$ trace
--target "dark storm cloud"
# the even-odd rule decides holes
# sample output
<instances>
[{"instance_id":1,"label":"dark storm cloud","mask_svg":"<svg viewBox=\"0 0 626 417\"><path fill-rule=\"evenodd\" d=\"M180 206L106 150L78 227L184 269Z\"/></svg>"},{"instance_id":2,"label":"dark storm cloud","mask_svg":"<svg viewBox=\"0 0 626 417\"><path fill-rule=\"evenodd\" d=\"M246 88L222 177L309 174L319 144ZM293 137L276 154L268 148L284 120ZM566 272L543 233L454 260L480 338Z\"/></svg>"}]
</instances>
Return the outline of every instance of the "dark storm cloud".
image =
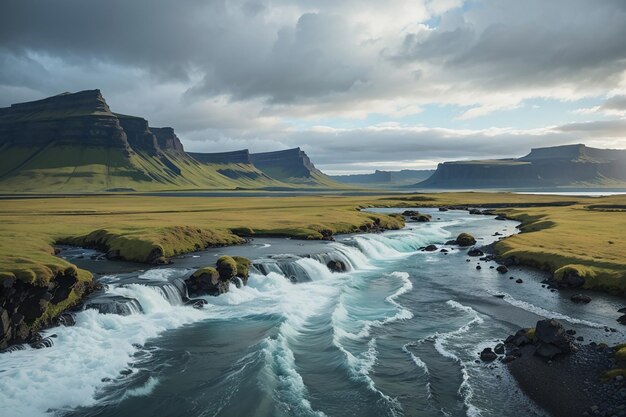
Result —
<instances>
[{"instance_id":1,"label":"dark storm cloud","mask_svg":"<svg viewBox=\"0 0 626 417\"><path fill-rule=\"evenodd\" d=\"M579 88L589 87L588 83L605 86L614 85L624 71L626 59L626 1L556 0L551 1L537 0L486 0L478 3L465 13L454 10L443 16L439 27L431 31L407 34L401 47L391 58L401 62L442 66L452 75L469 82L481 81L479 88L543 87L569 83L587 83Z\"/></svg>"},{"instance_id":2,"label":"dark storm cloud","mask_svg":"<svg viewBox=\"0 0 626 417\"><path fill-rule=\"evenodd\" d=\"M497 110L515 108L530 99L563 100L612 96L600 109L618 111L626 109L626 0L530 0L526 1L504 0L398 0L391 2L356 0L195 0L177 1L155 0L15 0L0 4L0 106L68 91L99 88L116 111L142 115L157 125L173 125L190 150L216 151L244 148L263 150L300 145L324 166L337 168L344 164L365 167L396 161L437 161L443 159L520 156L531 147L594 140L612 140L616 147L625 146L623 121L589 122L530 131L503 129L497 131L376 126L340 129L335 126L361 126L369 114L386 115L388 120L413 115L431 103L470 110L461 115L451 110L448 118L483 116ZM328 128L311 128L318 122ZM505 126L501 119L492 125ZM436 123L446 125L445 118Z\"/></svg>"}]
</instances>

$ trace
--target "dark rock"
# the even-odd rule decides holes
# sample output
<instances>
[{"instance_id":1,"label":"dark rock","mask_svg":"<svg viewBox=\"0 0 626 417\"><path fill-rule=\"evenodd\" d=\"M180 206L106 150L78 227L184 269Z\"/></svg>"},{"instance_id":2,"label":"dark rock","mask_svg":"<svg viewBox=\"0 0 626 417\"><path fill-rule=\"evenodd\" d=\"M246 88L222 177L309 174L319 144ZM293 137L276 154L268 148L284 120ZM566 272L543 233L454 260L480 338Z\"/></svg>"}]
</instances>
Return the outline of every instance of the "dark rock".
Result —
<instances>
[{"instance_id":1,"label":"dark rock","mask_svg":"<svg viewBox=\"0 0 626 417\"><path fill-rule=\"evenodd\" d=\"M506 216L502 215L497 215L495 218L495 220L507 220Z\"/></svg>"},{"instance_id":2,"label":"dark rock","mask_svg":"<svg viewBox=\"0 0 626 417\"><path fill-rule=\"evenodd\" d=\"M506 364L511 362L517 359L517 357L513 355L507 355L503 358L502 363Z\"/></svg>"},{"instance_id":3,"label":"dark rock","mask_svg":"<svg viewBox=\"0 0 626 417\"><path fill-rule=\"evenodd\" d=\"M476 268L476 270L480 270L483 268L479 265L477 265Z\"/></svg>"},{"instance_id":4,"label":"dark rock","mask_svg":"<svg viewBox=\"0 0 626 417\"><path fill-rule=\"evenodd\" d=\"M617 319L617 323L618 322L623 325L626 325L626 314L622 316Z\"/></svg>"},{"instance_id":5,"label":"dark rock","mask_svg":"<svg viewBox=\"0 0 626 417\"><path fill-rule=\"evenodd\" d=\"M445 212L449 211L449 209L444 207L440 207L438 210L441 212Z\"/></svg>"},{"instance_id":6,"label":"dark rock","mask_svg":"<svg viewBox=\"0 0 626 417\"><path fill-rule=\"evenodd\" d=\"M558 282L559 286L566 288L577 288L582 287L585 283L585 279L579 275L577 271L573 269L567 271L563 274L562 279Z\"/></svg>"},{"instance_id":7,"label":"dark rock","mask_svg":"<svg viewBox=\"0 0 626 417\"><path fill-rule=\"evenodd\" d=\"M508 273L508 269L507 267L503 265L500 265L495 269L500 273L504 274Z\"/></svg>"},{"instance_id":8,"label":"dark rock","mask_svg":"<svg viewBox=\"0 0 626 417\"><path fill-rule=\"evenodd\" d=\"M626 307L622 307L624 308L620 308L617 312L619 313L626 314Z\"/></svg>"},{"instance_id":9,"label":"dark rock","mask_svg":"<svg viewBox=\"0 0 626 417\"><path fill-rule=\"evenodd\" d=\"M528 337L525 329L519 329L521 330L517 331L515 335L512 335L508 337L505 341L505 345L509 345L517 347L523 346L527 344L531 343L531 341Z\"/></svg>"},{"instance_id":10,"label":"dark rock","mask_svg":"<svg viewBox=\"0 0 626 417\"><path fill-rule=\"evenodd\" d=\"M520 278L518 278L515 282L519 284L523 283L523 280Z\"/></svg>"},{"instance_id":11,"label":"dark rock","mask_svg":"<svg viewBox=\"0 0 626 417\"><path fill-rule=\"evenodd\" d=\"M194 297L202 295L209 295L216 296L228 292L230 279L221 279L220 275L216 269L212 268L202 268L193 273L190 277L185 280L188 292L190 296Z\"/></svg>"},{"instance_id":12,"label":"dark rock","mask_svg":"<svg viewBox=\"0 0 626 417\"><path fill-rule=\"evenodd\" d=\"M328 269L333 272L347 272L347 268L346 263L340 260L332 260L327 263L327 265Z\"/></svg>"},{"instance_id":13,"label":"dark rock","mask_svg":"<svg viewBox=\"0 0 626 417\"><path fill-rule=\"evenodd\" d=\"M436 245L431 245L433 244L426 246L424 249L424 251L426 251L430 252L435 251L438 249Z\"/></svg>"},{"instance_id":14,"label":"dark rock","mask_svg":"<svg viewBox=\"0 0 626 417\"><path fill-rule=\"evenodd\" d=\"M545 319L537 322L535 334L538 341L544 344L550 344L555 346L560 349L564 353L568 353L575 350L573 343L572 337L566 333L565 329L561 323L553 319Z\"/></svg>"},{"instance_id":15,"label":"dark rock","mask_svg":"<svg viewBox=\"0 0 626 417\"><path fill-rule=\"evenodd\" d=\"M480 353L480 359L485 362L489 362L493 361L498 358L497 357L497 353L493 352L491 348L487 347Z\"/></svg>"},{"instance_id":16,"label":"dark rock","mask_svg":"<svg viewBox=\"0 0 626 417\"><path fill-rule=\"evenodd\" d=\"M494 352L498 354L502 354L505 352L505 348L504 344L500 343L496 345L494 349Z\"/></svg>"},{"instance_id":17,"label":"dark rock","mask_svg":"<svg viewBox=\"0 0 626 417\"><path fill-rule=\"evenodd\" d=\"M447 253L450 252L446 249L444 248L439 251L443 253Z\"/></svg>"},{"instance_id":18,"label":"dark rock","mask_svg":"<svg viewBox=\"0 0 626 417\"><path fill-rule=\"evenodd\" d=\"M575 339L578 341L584 341L584 337L583 336L579 336Z\"/></svg>"},{"instance_id":19,"label":"dark rock","mask_svg":"<svg viewBox=\"0 0 626 417\"><path fill-rule=\"evenodd\" d=\"M570 329L566 330L566 332L567 334L572 336L576 334L576 331L572 329Z\"/></svg>"},{"instance_id":20,"label":"dark rock","mask_svg":"<svg viewBox=\"0 0 626 417\"><path fill-rule=\"evenodd\" d=\"M209 303L206 300L202 299L191 299L186 302L185 301L185 305L190 306L194 307L192 308L200 309Z\"/></svg>"},{"instance_id":21,"label":"dark rock","mask_svg":"<svg viewBox=\"0 0 626 417\"><path fill-rule=\"evenodd\" d=\"M570 300L578 304L582 303L585 304L589 303L592 299L588 296L583 294L575 294L570 297Z\"/></svg>"},{"instance_id":22,"label":"dark rock","mask_svg":"<svg viewBox=\"0 0 626 417\"><path fill-rule=\"evenodd\" d=\"M408 217L419 216L420 214L418 211L414 210L406 210L401 214L404 216Z\"/></svg>"},{"instance_id":23,"label":"dark rock","mask_svg":"<svg viewBox=\"0 0 626 417\"><path fill-rule=\"evenodd\" d=\"M481 250L476 248L473 248L468 251L468 256L475 257L479 257L484 255L484 254Z\"/></svg>"},{"instance_id":24,"label":"dark rock","mask_svg":"<svg viewBox=\"0 0 626 417\"><path fill-rule=\"evenodd\" d=\"M446 241L445 245L449 245L448 246L452 245L456 245L457 243L457 241L455 240L450 240Z\"/></svg>"},{"instance_id":25,"label":"dark rock","mask_svg":"<svg viewBox=\"0 0 626 417\"><path fill-rule=\"evenodd\" d=\"M430 222L432 218L430 215L422 214L421 214L417 216L411 216L410 219L417 222Z\"/></svg>"}]
</instances>

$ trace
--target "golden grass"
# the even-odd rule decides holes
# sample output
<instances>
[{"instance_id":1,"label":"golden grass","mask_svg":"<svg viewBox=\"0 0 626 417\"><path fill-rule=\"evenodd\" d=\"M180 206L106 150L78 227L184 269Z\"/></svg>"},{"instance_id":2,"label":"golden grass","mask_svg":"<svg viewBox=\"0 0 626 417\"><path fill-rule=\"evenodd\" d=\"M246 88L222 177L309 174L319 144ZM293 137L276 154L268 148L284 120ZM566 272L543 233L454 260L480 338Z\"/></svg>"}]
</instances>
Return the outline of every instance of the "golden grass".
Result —
<instances>
[{"instance_id":1,"label":"golden grass","mask_svg":"<svg viewBox=\"0 0 626 417\"><path fill-rule=\"evenodd\" d=\"M561 268L574 268L587 279L586 286L624 294L626 289L626 215L620 208L626 206L626 196L591 198L500 193L451 193L353 197L326 195L299 197L155 197L126 195L0 200L0 277L15 276L29 282L47 280L56 272L71 265L53 256L51 244L58 242L106 246L110 250L119 250L123 258L145 262L150 254L161 253L166 257L214 245L226 245L241 242L240 236L288 236L304 239L321 239L327 233L356 233L362 225L373 226L375 221L385 228L399 228L404 222L400 217L359 212L355 208L367 206L438 206L463 205L489 207L506 206L498 211L523 223L522 233L498 242L496 250L500 256L516 256L522 263L558 273Z\"/></svg>"},{"instance_id":2,"label":"golden grass","mask_svg":"<svg viewBox=\"0 0 626 417\"><path fill-rule=\"evenodd\" d=\"M376 222L387 228L401 228L404 221L398 217L359 212L355 208L365 202L365 198L328 196L259 198L253 197L214 198L210 197L151 197L150 196L96 196L0 200L0 278L14 276L23 281L44 283L59 271L71 266L68 262L54 256L52 245L56 242L99 247L118 252L125 259L143 262L151 260L151 255L172 256L209 247L242 243L242 239L231 232L244 229L256 236L288 236L304 239L322 239L324 230L339 233L357 232L362 225L372 226ZM368 202L378 202L378 197L367 198ZM380 205L390 204L381 200Z\"/></svg>"}]
</instances>

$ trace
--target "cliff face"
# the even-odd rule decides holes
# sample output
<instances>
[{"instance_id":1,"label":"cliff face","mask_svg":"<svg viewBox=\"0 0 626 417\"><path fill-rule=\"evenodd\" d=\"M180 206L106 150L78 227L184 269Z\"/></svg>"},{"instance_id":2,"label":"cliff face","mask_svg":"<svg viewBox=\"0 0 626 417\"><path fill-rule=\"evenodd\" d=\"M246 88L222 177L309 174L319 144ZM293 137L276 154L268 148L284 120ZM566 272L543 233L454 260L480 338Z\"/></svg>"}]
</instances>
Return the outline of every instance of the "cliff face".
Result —
<instances>
[{"instance_id":1,"label":"cliff face","mask_svg":"<svg viewBox=\"0 0 626 417\"><path fill-rule=\"evenodd\" d=\"M175 133L173 128L169 127L157 128L153 127L149 127L149 130L155 135L157 142L158 147L165 152L184 153L184 149L182 144L179 139Z\"/></svg>"},{"instance_id":2,"label":"cliff face","mask_svg":"<svg viewBox=\"0 0 626 417\"><path fill-rule=\"evenodd\" d=\"M145 152L149 155L157 155L160 149L156 137L149 128L147 120L139 117L117 114L119 122L126 134L128 142L133 149L138 152Z\"/></svg>"},{"instance_id":3,"label":"cliff face","mask_svg":"<svg viewBox=\"0 0 626 417\"><path fill-rule=\"evenodd\" d=\"M14 104L8 108L0 109L0 145L30 147L44 146L53 142L58 144L69 145L78 144L82 146L104 146L122 149L128 149L128 144L126 135L117 118L110 110L99 90L89 90L73 94L66 93L45 99L26 103Z\"/></svg>"},{"instance_id":4,"label":"cliff face","mask_svg":"<svg viewBox=\"0 0 626 417\"><path fill-rule=\"evenodd\" d=\"M448 162L439 165L435 173L429 179L415 185L419 187L446 188L511 188L534 187L585 186L602 186L626 182L626 150L614 150L590 148L583 145L569 145L554 147L533 149L527 156L516 159Z\"/></svg>"},{"instance_id":5,"label":"cliff face","mask_svg":"<svg viewBox=\"0 0 626 417\"><path fill-rule=\"evenodd\" d=\"M304 151L299 148L294 148L285 150L273 152L257 153L250 155L252 162L255 166L266 174L271 177L285 182L297 184L333 187L338 186L338 183L331 179L316 168Z\"/></svg>"}]
</instances>

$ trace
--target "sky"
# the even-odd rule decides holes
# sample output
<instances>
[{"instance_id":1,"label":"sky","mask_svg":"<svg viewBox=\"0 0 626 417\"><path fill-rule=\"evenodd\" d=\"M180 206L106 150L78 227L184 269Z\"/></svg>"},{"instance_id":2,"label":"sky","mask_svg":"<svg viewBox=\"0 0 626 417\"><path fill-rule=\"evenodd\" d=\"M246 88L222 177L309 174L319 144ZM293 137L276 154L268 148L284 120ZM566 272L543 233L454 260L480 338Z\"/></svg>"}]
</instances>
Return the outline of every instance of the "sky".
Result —
<instances>
[{"instance_id":1,"label":"sky","mask_svg":"<svg viewBox=\"0 0 626 417\"><path fill-rule=\"evenodd\" d=\"M300 146L323 171L332 174L371 172L376 169L427 169L447 160L524 156L533 147L578 143L607 148L626 148L626 0L204 0L169 1L163 0L19 0L0 3L0 107L62 93L99 88L113 111L145 117L152 126L173 126L188 152L216 152L248 148L254 153Z\"/></svg>"}]
</instances>

